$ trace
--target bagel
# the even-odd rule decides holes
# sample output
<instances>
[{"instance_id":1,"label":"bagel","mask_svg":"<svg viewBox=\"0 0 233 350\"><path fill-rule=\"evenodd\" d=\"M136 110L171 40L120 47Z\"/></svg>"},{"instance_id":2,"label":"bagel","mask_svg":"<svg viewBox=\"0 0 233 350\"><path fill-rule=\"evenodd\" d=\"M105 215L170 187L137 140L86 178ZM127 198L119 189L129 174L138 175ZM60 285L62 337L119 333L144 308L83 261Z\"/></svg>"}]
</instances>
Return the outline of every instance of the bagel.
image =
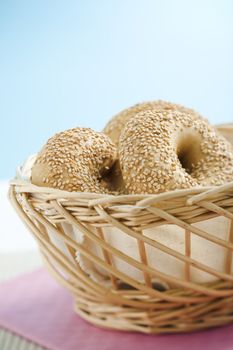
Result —
<instances>
[{"instance_id":1,"label":"bagel","mask_svg":"<svg viewBox=\"0 0 233 350\"><path fill-rule=\"evenodd\" d=\"M117 151L114 145L108 137L108 136L102 133L96 132L89 128L75 128L55 134L52 138L51 137L38 155L31 171L31 182L36 185L57 188L62 190L101 193L107 193L111 192L110 178L105 181L105 177L116 160L117 155Z\"/></svg>"},{"instance_id":2,"label":"bagel","mask_svg":"<svg viewBox=\"0 0 233 350\"><path fill-rule=\"evenodd\" d=\"M232 144L233 144L233 134L232 132L233 124L231 123L227 124L223 124L219 125L216 126L218 131Z\"/></svg>"},{"instance_id":3,"label":"bagel","mask_svg":"<svg viewBox=\"0 0 233 350\"><path fill-rule=\"evenodd\" d=\"M119 158L122 174L127 191L131 194L152 194L171 190L189 188L197 186L221 185L226 182L233 180L233 150L231 144L221 135L205 120L199 116L175 110L161 110L155 109L141 112L134 117L129 119L121 133L119 144Z\"/></svg>"},{"instance_id":4,"label":"bagel","mask_svg":"<svg viewBox=\"0 0 233 350\"><path fill-rule=\"evenodd\" d=\"M178 110L178 111L190 114L194 117L200 115L192 109L183 106L178 104L176 104L161 100L157 100L149 102L139 103L129 108L122 111L110 119L110 120L105 127L103 131L106 135L108 135L113 142L118 146L120 134L126 123L130 118L134 116L138 113L144 111L152 109L167 110Z\"/></svg>"}]
</instances>

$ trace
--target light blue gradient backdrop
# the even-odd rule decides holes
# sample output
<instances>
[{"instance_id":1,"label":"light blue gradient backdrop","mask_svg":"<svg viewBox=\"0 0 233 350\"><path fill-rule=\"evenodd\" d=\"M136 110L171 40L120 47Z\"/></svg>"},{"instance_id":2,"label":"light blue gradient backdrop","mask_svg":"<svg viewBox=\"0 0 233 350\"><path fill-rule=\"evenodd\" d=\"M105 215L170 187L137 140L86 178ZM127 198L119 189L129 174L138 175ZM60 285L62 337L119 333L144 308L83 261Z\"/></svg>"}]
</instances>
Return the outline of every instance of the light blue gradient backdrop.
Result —
<instances>
[{"instance_id":1,"label":"light blue gradient backdrop","mask_svg":"<svg viewBox=\"0 0 233 350\"><path fill-rule=\"evenodd\" d=\"M28 155L38 150L49 136L60 130L78 126L88 126L100 131L109 118L118 111L140 101L160 98L178 102L195 108L208 117L212 123L233 122L233 0L219 0L159 0L137 0L23 1L0 0L0 103L1 135L0 139L1 167L0 178L5 179L13 176L17 165Z\"/></svg>"}]
</instances>

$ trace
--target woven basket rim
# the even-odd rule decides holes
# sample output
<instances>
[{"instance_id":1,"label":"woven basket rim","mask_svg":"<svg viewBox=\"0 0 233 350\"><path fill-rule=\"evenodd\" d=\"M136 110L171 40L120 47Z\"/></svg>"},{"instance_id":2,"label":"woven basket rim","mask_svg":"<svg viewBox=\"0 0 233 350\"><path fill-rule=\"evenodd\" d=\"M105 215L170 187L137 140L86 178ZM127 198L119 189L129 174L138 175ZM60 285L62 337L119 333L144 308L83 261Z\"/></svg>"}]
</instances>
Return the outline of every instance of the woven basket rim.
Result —
<instances>
[{"instance_id":1,"label":"woven basket rim","mask_svg":"<svg viewBox=\"0 0 233 350\"><path fill-rule=\"evenodd\" d=\"M187 189L182 189L172 190L155 194L122 194L120 195L100 193L76 191L71 192L50 187L37 186L28 181L23 180L15 178L9 181L10 186L15 186L17 192L17 188L23 187L25 192L44 193L55 194L59 195L66 197L66 196L71 197L69 196L84 195L91 196L101 198L101 197L108 198L119 198L117 199L126 198L131 198L133 199L141 197L142 199L149 197L153 198L156 197L162 197L162 195L166 194L166 197L175 194L180 194L180 196L184 195L190 195L194 193L201 193L214 190L219 190L216 192L220 192L225 189L226 185L230 188L233 187L233 181L227 183L219 186L198 186Z\"/></svg>"},{"instance_id":2,"label":"woven basket rim","mask_svg":"<svg viewBox=\"0 0 233 350\"><path fill-rule=\"evenodd\" d=\"M101 194L86 192L70 192L54 188L37 186L25 180L14 179L10 181L10 186L13 186L15 191L19 193L31 193L47 195L49 197L53 197L59 199L74 199L78 198L88 200L89 207L99 204L103 205L116 203L120 203L124 204L131 201L135 202L134 210L145 208L153 204L154 203L177 198L186 198L186 205L189 206L202 200L210 198L217 195L222 192L224 193L229 190L233 191L233 181L227 183L220 186L201 187L201 186L188 189L182 189L164 192L156 194L124 194L126 195Z\"/></svg>"}]
</instances>

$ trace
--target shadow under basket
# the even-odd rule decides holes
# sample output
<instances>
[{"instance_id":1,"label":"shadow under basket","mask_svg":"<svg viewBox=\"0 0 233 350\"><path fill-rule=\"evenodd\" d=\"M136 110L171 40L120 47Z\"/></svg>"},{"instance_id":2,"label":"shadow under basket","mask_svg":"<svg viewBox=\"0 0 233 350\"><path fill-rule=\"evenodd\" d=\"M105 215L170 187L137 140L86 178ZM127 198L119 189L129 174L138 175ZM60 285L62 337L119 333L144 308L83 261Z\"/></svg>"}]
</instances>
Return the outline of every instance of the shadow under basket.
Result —
<instances>
[{"instance_id":1,"label":"shadow under basket","mask_svg":"<svg viewBox=\"0 0 233 350\"><path fill-rule=\"evenodd\" d=\"M38 244L48 270L74 297L75 310L81 317L97 326L114 329L147 333L173 333L193 331L223 325L233 321L233 277L232 273L233 227L233 182L217 187L180 190L154 195L125 195L117 196L89 193L68 192L44 187L38 187L22 180L12 180L9 192L11 202L26 225L32 233ZM226 130L230 140L232 126L219 126L220 132Z\"/></svg>"}]
</instances>

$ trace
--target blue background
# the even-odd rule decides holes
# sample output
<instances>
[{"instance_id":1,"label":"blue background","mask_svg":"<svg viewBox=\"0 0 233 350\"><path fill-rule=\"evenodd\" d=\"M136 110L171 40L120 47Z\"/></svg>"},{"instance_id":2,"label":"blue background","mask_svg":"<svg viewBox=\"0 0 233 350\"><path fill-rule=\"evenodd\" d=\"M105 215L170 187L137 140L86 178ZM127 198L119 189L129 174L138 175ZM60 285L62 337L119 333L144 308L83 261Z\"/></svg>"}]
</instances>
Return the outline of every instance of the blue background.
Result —
<instances>
[{"instance_id":1,"label":"blue background","mask_svg":"<svg viewBox=\"0 0 233 350\"><path fill-rule=\"evenodd\" d=\"M1 131L0 140L1 166L0 179L12 178L16 168L28 155L37 151L47 139L57 131L77 126L89 126L97 130L101 130L109 118L118 111L137 102L159 98L181 103L196 109L208 117L213 124L233 121L233 0L159 0L138 0L23 1L0 0L0 105Z\"/></svg>"}]
</instances>

